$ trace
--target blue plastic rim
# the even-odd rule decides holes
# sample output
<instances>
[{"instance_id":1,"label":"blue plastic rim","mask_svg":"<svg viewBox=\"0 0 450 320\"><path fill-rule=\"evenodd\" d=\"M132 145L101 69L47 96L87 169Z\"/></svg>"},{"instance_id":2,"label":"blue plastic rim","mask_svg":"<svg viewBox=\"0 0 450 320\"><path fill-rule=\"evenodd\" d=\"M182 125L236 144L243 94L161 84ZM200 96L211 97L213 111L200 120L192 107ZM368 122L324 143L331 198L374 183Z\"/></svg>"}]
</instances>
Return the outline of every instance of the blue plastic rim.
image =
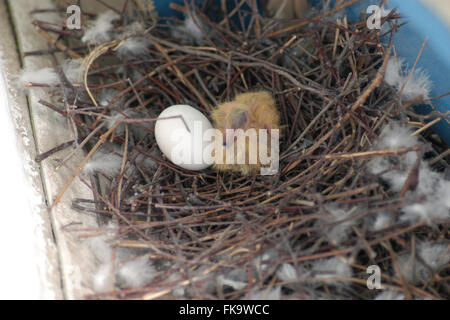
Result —
<instances>
[{"instance_id":1,"label":"blue plastic rim","mask_svg":"<svg viewBox=\"0 0 450 320\"><path fill-rule=\"evenodd\" d=\"M396 9L402 17L401 22L406 22L394 37L393 42L398 56L406 59L409 65L413 65L425 38L427 42L418 62L417 67L427 71L433 83L430 97L442 96L450 91L449 79L450 69L450 31L448 26L435 15L431 11L421 0L388 0L387 9ZM182 14L170 8L171 2L183 5L185 0L154 0L156 11L163 17L175 16L183 20ZM381 0L361 0L346 9L349 19L354 21L360 18L361 12L366 12L369 5L379 5ZM450 123L446 120L442 120L432 127L449 147L450 145ZM446 96L432 102L438 111L444 113L450 110L450 96ZM427 105L420 105L415 108L418 113L426 114L433 110ZM226 0L227 10L232 10L238 0ZM187 0L194 3L200 7L207 0ZM307 0L314 5L319 5L324 0ZM215 6L221 6L221 0L214 0L210 2ZM239 20L235 18L234 22L239 28Z\"/></svg>"},{"instance_id":2,"label":"blue plastic rim","mask_svg":"<svg viewBox=\"0 0 450 320\"><path fill-rule=\"evenodd\" d=\"M436 97L444 95L450 91L450 83L449 79L450 69L450 29L447 24L434 14L422 1L416 0L388 0L387 9L396 9L402 17L400 22L405 23L395 35L393 41L397 55L400 57L405 58L410 67L413 65L426 38L426 44L422 53L418 61L417 67L427 71L433 83L430 97ZM447 120L443 120L431 127L442 139L450 147L450 124ZM361 0L357 5L352 6L347 10L352 14L348 17L358 17L361 11L366 11L367 7L374 4L378 5L380 1ZM450 111L450 95L431 102L438 112L444 113ZM419 105L414 108L418 113L427 114L433 109L428 105Z\"/></svg>"},{"instance_id":3,"label":"blue plastic rim","mask_svg":"<svg viewBox=\"0 0 450 320\"><path fill-rule=\"evenodd\" d=\"M394 36L393 41L397 55L405 59L409 66L413 66L425 39L426 39L426 44L416 67L424 70L428 73L433 84L430 97L438 97L446 94L450 92L450 83L449 79L450 71L450 29L445 22L438 17L420 0L387 0L386 9L396 9L401 16L401 23L405 23ZM361 12L367 13L367 8L372 5L378 5L382 2L379 0L361 0L346 9L349 19L353 21L360 19ZM450 147L450 123L446 120L442 120L431 127L442 139ZM436 110L442 113L450 112L450 95L431 101ZM434 110L428 105L416 105L415 111L422 114L427 114ZM323 0L308 0L314 5L319 5Z\"/></svg>"},{"instance_id":4,"label":"blue plastic rim","mask_svg":"<svg viewBox=\"0 0 450 320\"><path fill-rule=\"evenodd\" d=\"M420 1L416 0L405 1L399 0L390 0L391 7L396 7L401 15L405 17L407 24L399 29L394 42L398 56L406 58L410 66L412 66L416 58L425 39L427 39L426 45L418 62L418 67L422 68L428 72L433 83L432 91L430 96L435 97L443 95L450 91L450 83L449 79L450 71L450 30L448 26L431 12L429 8ZM434 129L449 147L450 145L450 123L446 120L442 120L432 127ZM450 96L446 96L432 102L438 111L444 113L450 110ZM430 106L422 105L415 108L417 112L426 114L432 111Z\"/></svg>"},{"instance_id":5,"label":"blue plastic rim","mask_svg":"<svg viewBox=\"0 0 450 320\"><path fill-rule=\"evenodd\" d=\"M185 2L184 0L137 0L143 2L144 4L148 4L152 3L156 12L157 12L159 17L164 18L173 17L182 20L184 19L183 13L180 12L171 8L170 5L172 3L179 5L184 6ZM217 19L214 9L218 9L222 9L222 0L187 0L186 2L190 4L192 3L196 5L197 7L202 8L204 4L208 1L207 5L209 9L213 9L209 11L210 17L213 21L216 17ZM238 1L234 0L226 0L225 2L227 11L230 12L234 9ZM235 14L231 20L237 28L242 29L241 20ZM251 14L252 9L246 4L241 6L241 10L246 10ZM250 15L247 15L244 19L244 23L248 24L250 20ZM260 5L259 8L263 8ZM258 2L261 0L257 0Z\"/></svg>"}]
</instances>

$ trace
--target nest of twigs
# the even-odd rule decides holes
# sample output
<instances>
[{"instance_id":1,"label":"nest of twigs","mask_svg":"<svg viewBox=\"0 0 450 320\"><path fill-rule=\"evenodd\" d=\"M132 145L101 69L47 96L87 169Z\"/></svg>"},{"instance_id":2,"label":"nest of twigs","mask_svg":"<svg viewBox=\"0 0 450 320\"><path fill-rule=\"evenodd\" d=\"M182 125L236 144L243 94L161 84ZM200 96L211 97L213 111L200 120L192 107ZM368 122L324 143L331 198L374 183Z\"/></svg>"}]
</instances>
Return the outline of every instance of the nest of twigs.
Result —
<instances>
[{"instance_id":1,"label":"nest of twigs","mask_svg":"<svg viewBox=\"0 0 450 320\"><path fill-rule=\"evenodd\" d=\"M196 21L207 31L200 42L187 43L174 37L170 25L182 24L179 20L160 25L149 19L124 15L114 25L114 34L121 34L125 26L138 21L142 29L97 46L86 46L79 43L82 32L65 30L38 21L39 31L57 40L51 43L73 58L82 57L87 61L86 77L77 82L64 81L53 90L53 101L41 101L71 119L79 143L83 142L87 153L111 142L121 150L126 149L124 164L134 169L111 177L98 170L91 181L94 201L87 199L73 199L74 207L82 214L95 214L104 222L112 219L120 226L112 244L146 255L157 271L151 282L136 288L120 288L90 297L230 299L277 297L299 299L334 298L355 299L371 299L381 292L367 288L367 268L372 265L380 266L382 287L407 298L449 298L448 267L434 271L427 281L408 282L407 275L399 276L399 260L405 254L415 252L420 241L449 242L448 219L411 222L397 219L405 205L421 200L412 196L414 172L410 175L401 192L393 192L381 177L368 172L367 163L381 157L390 158L394 163L410 152L424 156L436 172L444 172L448 167L446 147L425 124L426 117L415 114L383 80L383 74L392 51L389 39L399 27L395 11L384 19L390 27L382 32L365 28L365 20L352 24L344 16L334 17L344 6L329 11L313 12L310 18L298 20L290 24L258 15L255 10L238 9L231 13L247 20L243 30L237 30L230 19L211 20L205 8L184 7L186 16L195 14ZM283 130L280 142L279 172L272 176L257 175L249 177L207 169L197 172L178 168L159 153L150 124L163 109L174 104L189 104L208 114L217 103L233 99L236 94L261 88L272 93L280 111ZM374 149L382 128L393 120L411 124L419 128L423 144L396 150ZM141 125L148 133L142 138L113 126L97 128L115 113L132 109L145 115L139 119L123 116L120 121L130 128ZM136 37L149 42L148 52L141 56L118 56L115 50L125 38ZM375 217L386 211L392 219L385 227L374 230ZM138 154L157 162L155 167L145 167L134 160ZM114 99L100 105L99 98L106 90L115 90Z\"/></svg>"}]
</instances>

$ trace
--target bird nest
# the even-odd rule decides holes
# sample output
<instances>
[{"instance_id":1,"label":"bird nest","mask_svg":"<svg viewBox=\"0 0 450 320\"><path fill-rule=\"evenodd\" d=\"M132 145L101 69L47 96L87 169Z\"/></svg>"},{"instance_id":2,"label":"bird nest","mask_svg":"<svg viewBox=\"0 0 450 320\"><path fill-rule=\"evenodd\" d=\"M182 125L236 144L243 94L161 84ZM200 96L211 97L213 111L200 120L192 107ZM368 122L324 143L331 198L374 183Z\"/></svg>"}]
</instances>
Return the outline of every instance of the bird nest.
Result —
<instances>
[{"instance_id":1,"label":"bird nest","mask_svg":"<svg viewBox=\"0 0 450 320\"><path fill-rule=\"evenodd\" d=\"M70 180L89 177L94 199L73 199L73 206L82 214L96 214L102 224L100 231L116 253L128 251L127 260L146 259L136 271L144 277L127 286L124 273L117 273L106 290L100 290L88 298L179 298L212 299L279 298L302 299L371 299L382 294L387 298L449 298L448 276L449 224L448 183L443 174L448 168L448 149L430 129L429 117L416 114L411 106L419 102L431 105L433 100L421 95L411 99L402 98L401 89L386 84L384 77L393 53L391 40L399 26L395 11L383 19L383 30L368 30L365 20L350 23L343 12L348 2L334 8L312 10L307 18L288 22L269 18L252 9L253 1L248 1L250 8L242 6L226 15L220 15L220 8L182 7L187 22L170 19L163 24L143 16L112 12L110 20L89 14L90 28L99 27L98 19L104 19L111 27L100 40L85 30L69 30L39 20L32 21L53 46L48 50L26 54L52 54L61 50L70 61L55 65L60 82L51 88L52 99L43 99L40 103L69 118L76 140L40 156L39 162L63 147L84 148L87 155ZM199 171L186 170L172 163L160 153L154 137L154 121L165 108L175 104L189 104L208 116L219 103L232 100L237 94L263 89L274 96L281 120L279 167L277 174L244 176L234 172L219 172L211 168ZM368 279L377 267L380 272L381 290L369 290ZM111 260L117 271L123 263L113 254ZM208 10L217 10L219 19L212 20ZM46 86L37 82L28 86Z\"/></svg>"}]
</instances>

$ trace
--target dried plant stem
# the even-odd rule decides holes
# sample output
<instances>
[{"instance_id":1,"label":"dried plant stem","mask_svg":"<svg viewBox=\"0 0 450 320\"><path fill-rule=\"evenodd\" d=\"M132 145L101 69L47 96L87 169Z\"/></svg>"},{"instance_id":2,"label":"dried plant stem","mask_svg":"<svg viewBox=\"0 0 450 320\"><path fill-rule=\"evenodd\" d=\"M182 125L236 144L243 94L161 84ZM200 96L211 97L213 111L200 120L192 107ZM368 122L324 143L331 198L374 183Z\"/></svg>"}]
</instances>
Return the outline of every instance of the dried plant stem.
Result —
<instances>
[{"instance_id":1,"label":"dried plant stem","mask_svg":"<svg viewBox=\"0 0 450 320\"><path fill-rule=\"evenodd\" d=\"M90 67L95 60L99 57L105 53L110 49L116 46L120 42L116 41L112 41L101 45L97 47L84 59L83 63L85 67L84 70L84 84L86 91L90 98L96 107L98 107L98 105L95 99L92 94L87 82L88 74Z\"/></svg>"},{"instance_id":2,"label":"dried plant stem","mask_svg":"<svg viewBox=\"0 0 450 320\"><path fill-rule=\"evenodd\" d=\"M125 142L123 148L123 154L121 167L120 172L120 177L118 182L117 191L117 207L120 207L121 198L122 186L123 176L125 172L125 167L127 159L128 147L128 139L129 141L128 132L128 126L129 125L125 124Z\"/></svg>"},{"instance_id":3,"label":"dried plant stem","mask_svg":"<svg viewBox=\"0 0 450 320\"><path fill-rule=\"evenodd\" d=\"M50 210L54 208L60 201L62 197L71 184L75 178L81 171L89 159L94 153L106 140L111 133L121 124L119 120L115 125L111 127L108 131L101 135L99 140L87 155L80 164L74 171L74 172L62 188L60 192L55 197L53 202L50 207Z\"/></svg>"},{"instance_id":4,"label":"dried plant stem","mask_svg":"<svg viewBox=\"0 0 450 320\"><path fill-rule=\"evenodd\" d=\"M74 199L72 206L82 214L95 214L118 225L112 247L141 253L158 267L155 277L148 283L137 288L122 288L115 271L111 273L110 292L87 296L91 298L148 299L171 298L175 291L185 290L185 297L197 299L249 299L259 293L280 291L281 298L306 299L316 297L372 299L379 293L367 289L365 279L360 278L369 263L382 266L383 288L404 292L407 298L447 298L444 273L435 272L425 285L409 283L396 274L403 269L401 257L411 249L415 260L419 243L445 241L448 219L432 218L428 221L403 219L408 209L425 207L430 196L417 185L426 165L443 176L448 167L448 148L429 131L439 120L448 120L448 115L435 111L426 116L417 115L410 106L423 100L402 102L383 81L392 50L392 38L398 27L398 14L392 13L382 20L395 24L387 33L389 40L377 30L368 30L363 20L354 24L345 17L333 22L327 17L359 1L337 1L333 10L286 25L282 20L259 16L256 0L238 0L232 9L227 1L205 1L202 6L170 4L193 21L199 36L178 38L171 25L152 24L147 30L138 28L129 34L129 22L149 27L148 11L141 2L124 0L120 11L122 21L112 25L116 40L93 47L70 47L84 58L83 80L73 84L66 80L54 86L43 83L28 83L26 87L40 87L52 92L51 102L41 101L44 106L70 120L81 143L62 163L90 141L93 146L55 197L51 208L57 205L77 175L93 191L93 199ZM218 172L211 168L199 171L186 170L174 164L160 152L154 134L154 121L179 118L190 133L183 116L157 117L166 107L176 104L192 104L208 117L213 106L233 99L240 92L267 90L275 99L281 121L277 175L244 176L231 172ZM397 147L377 144L381 130L392 121L401 121L417 128L412 136L421 135L429 144L415 143ZM111 167L99 168L88 183L79 174L89 159L106 141L121 157L121 162L111 160ZM60 38L46 37L49 43L63 49L81 34L58 29L60 25L35 20L44 37L54 31ZM317 275L321 265L337 261L347 266L353 275L335 273L325 279ZM145 51L116 55L118 48L126 50L126 39L144 42ZM95 237L99 232L83 229L81 225L72 224L64 230ZM389 174L403 178L400 191L390 188ZM298 272L292 281L282 281L284 268ZM209 18L221 7L226 10L216 23ZM371 169L386 161L391 166L376 174ZM236 288L218 282L219 277L226 281L240 279ZM415 153L417 161L412 165L403 163ZM47 156L66 146L62 144L41 156ZM130 8L139 10L138 16L127 16ZM251 116L265 120L255 109ZM101 191L94 177L102 177ZM414 65L418 65L424 42ZM424 156L433 158L424 165ZM52 53L52 49L35 54ZM139 155L132 159L130 151Z\"/></svg>"},{"instance_id":5,"label":"dried plant stem","mask_svg":"<svg viewBox=\"0 0 450 320\"><path fill-rule=\"evenodd\" d=\"M51 43L57 48L63 52L65 52L71 56L71 57L76 59L80 59L82 58L79 54L72 50L67 47L63 42L59 41L51 35L45 31L37 25L35 27L38 32Z\"/></svg>"}]
</instances>

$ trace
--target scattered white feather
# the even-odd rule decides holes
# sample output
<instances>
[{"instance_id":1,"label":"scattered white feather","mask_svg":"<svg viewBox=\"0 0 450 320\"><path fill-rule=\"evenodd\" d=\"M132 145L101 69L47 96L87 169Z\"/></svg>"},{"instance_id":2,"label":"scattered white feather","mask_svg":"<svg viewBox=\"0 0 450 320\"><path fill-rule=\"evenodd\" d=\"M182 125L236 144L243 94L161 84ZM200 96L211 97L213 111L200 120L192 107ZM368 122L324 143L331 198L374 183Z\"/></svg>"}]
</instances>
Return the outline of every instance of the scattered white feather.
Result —
<instances>
[{"instance_id":1,"label":"scattered white feather","mask_svg":"<svg viewBox=\"0 0 450 320\"><path fill-rule=\"evenodd\" d=\"M380 139L377 145L377 149L387 149L408 148L419 144L418 136L413 136L411 135L413 131L410 126L404 125L398 122L392 122L384 126L380 134Z\"/></svg>"},{"instance_id":2,"label":"scattered white feather","mask_svg":"<svg viewBox=\"0 0 450 320\"><path fill-rule=\"evenodd\" d=\"M251 293L250 294L250 300L281 300L281 288L282 287L278 286L270 290L265 289L261 290L257 290Z\"/></svg>"},{"instance_id":3,"label":"scattered white feather","mask_svg":"<svg viewBox=\"0 0 450 320\"><path fill-rule=\"evenodd\" d=\"M115 223L111 222L109 224L101 229L102 233L101 235L95 237L91 237L85 240L85 243L97 259L99 262L99 266L92 276L92 287L94 291L100 293L109 291L110 287L113 262L112 260L113 252L110 242L118 232L118 227Z\"/></svg>"},{"instance_id":4,"label":"scattered white feather","mask_svg":"<svg viewBox=\"0 0 450 320\"><path fill-rule=\"evenodd\" d=\"M102 263L94 273L92 277L92 288L95 292L100 293L102 293L110 291L111 277L111 272L112 264L108 263L104 263L103 265Z\"/></svg>"},{"instance_id":5,"label":"scattered white feather","mask_svg":"<svg viewBox=\"0 0 450 320\"><path fill-rule=\"evenodd\" d=\"M404 59L396 57L391 57L387 65L384 81L399 91L403 88L401 94L404 99L412 100L422 95L424 99L428 99L432 85L432 83L427 72L418 68L414 70L410 76L408 68Z\"/></svg>"},{"instance_id":6,"label":"scattered white feather","mask_svg":"<svg viewBox=\"0 0 450 320\"><path fill-rule=\"evenodd\" d=\"M403 214L400 218L401 221L408 221L412 223L421 221L425 221L431 225L432 219L446 219L450 218L450 181L444 180L440 175L433 171L424 163L419 174L419 184L415 193L419 196L425 197L424 201L403 207Z\"/></svg>"},{"instance_id":7,"label":"scattered white feather","mask_svg":"<svg viewBox=\"0 0 450 320\"><path fill-rule=\"evenodd\" d=\"M376 215L375 220L370 226L371 231L378 231L386 228L389 227L389 226L391 222L391 212L381 212Z\"/></svg>"},{"instance_id":8,"label":"scattered white feather","mask_svg":"<svg viewBox=\"0 0 450 320\"><path fill-rule=\"evenodd\" d=\"M438 270L450 262L450 245L432 243L430 242L424 242L419 245L419 251L418 249L419 254L424 261L434 270Z\"/></svg>"},{"instance_id":9,"label":"scattered white feather","mask_svg":"<svg viewBox=\"0 0 450 320\"><path fill-rule=\"evenodd\" d=\"M385 74L384 79L386 83L393 87L396 87L401 86L404 80L404 75L405 71L404 69L405 63L405 59L400 58L393 56L388 61Z\"/></svg>"},{"instance_id":10,"label":"scattered white feather","mask_svg":"<svg viewBox=\"0 0 450 320\"><path fill-rule=\"evenodd\" d=\"M102 263L106 263L111 261L112 255L112 250L110 244L107 242L113 238L109 235L101 235L103 236L99 236L88 238L86 242L88 246L94 254L97 259Z\"/></svg>"},{"instance_id":11,"label":"scattered white feather","mask_svg":"<svg viewBox=\"0 0 450 320\"><path fill-rule=\"evenodd\" d=\"M100 149L95 152L87 162L82 171L87 174L92 174L98 171L100 171L112 177L117 176L120 172L122 165L122 157L116 153L110 152L105 149Z\"/></svg>"},{"instance_id":12,"label":"scattered white feather","mask_svg":"<svg viewBox=\"0 0 450 320\"><path fill-rule=\"evenodd\" d=\"M421 168L419 175L419 184L417 189L417 193L422 194L427 194L431 192L436 193L442 189L446 189L448 185L449 181L444 180L441 175L437 172L433 171L426 163L422 163Z\"/></svg>"},{"instance_id":13,"label":"scattered white feather","mask_svg":"<svg viewBox=\"0 0 450 320\"><path fill-rule=\"evenodd\" d=\"M298 277L297 272L292 264L284 263L277 271L276 276L282 281L293 281L297 279Z\"/></svg>"},{"instance_id":14,"label":"scattered white feather","mask_svg":"<svg viewBox=\"0 0 450 320\"><path fill-rule=\"evenodd\" d=\"M69 59L65 61L64 62L62 66L63 71L68 80L72 83L81 82L83 78L85 69L85 67L82 59Z\"/></svg>"},{"instance_id":15,"label":"scattered white feather","mask_svg":"<svg viewBox=\"0 0 450 320\"><path fill-rule=\"evenodd\" d=\"M272 262L276 257L277 255L275 250L274 249L270 249L265 252L257 257L253 260L253 264L258 272L262 272L267 271L270 266L271 266Z\"/></svg>"},{"instance_id":16,"label":"scattered white feather","mask_svg":"<svg viewBox=\"0 0 450 320\"><path fill-rule=\"evenodd\" d=\"M51 85L57 85L60 81L58 75L54 69L48 67L36 70L31 70L27 68L22 70L18 78L18 81L21 86L23 86L29 83L35 83Z\"/></svg>"},{"instance_id":17,"label":"scattered white feather","mask_svg":"<svg viewBox=\"0 0 450 320\"><path fill-rule=\"evenodd\" d=\"M408 152L403 158L403 169L391 170L396 164L392 163L390 157L378 157L368 163L367 167L370 173L377 175L382 174L381 178L387 182L391 187L393 191L398 192L401 190L408 176L409 168L414 164L417 159L417 154L414 152ZM416 145L421 145L417 136L411 136L412 130L409 126L396 122L391 122L382 129L379 140L373 148L375 150L381 150L386 149L395 150L401 148L409 148Z\"/></svg>"},{"instance_id":18,"label":"scattered white feather","mask_svg":"<svg viewBox=\"0 0 450 320\"><path fill-rule=\"evenodd\" d=\"M111 31L113 28L113 21L117 20L121 17L113 11L106 11L99 14L96 19L92 23L92 24L85 32L81 40L85 43L90 43L97 44L109 41L111 40Z\"/></svg>"},{"instance_id":19,"label":"scattered white feather","mask_svg":"<svg viewBox=\"0 0 450 320\"><path fill-rule=\"evenodd\" d=\"M195 14L191 15L187 15L182 25L173 27L172 32L172 37L179 39L183 42L188 43L201 43L204 38L204 34L202 30L204 28L201 24L199 19L197 19Z\"/></svg>"},{"instance_id":20,"label":"scattered white feather","mask_svg":"<svg viewBox=\"0 0 450 320\"><path fill-rule=\"evenodd\" d=\"M352 219L351 217L355 212L357 208L353 207L348 208L334 204L331 204L325 207L329 216L318 220L315 225L327 225L332 224L332 226L324 226L323 230L327 238L334 244L338 244L347 239L351 231L351 227L357 223L359 219Z\"/></svg>"},{"instance_id":21,"label":"scattered white feather","mask_svg":"<svg viewBox=\"0 0 450 320\"><path fill-rule=\"evenodd\" d=\"M381 178L389 184L391 188L394 192L400 192L408 176L408 170L393 170L394 164L391 163L388 158L376 158L367 164L368 171L372 174L377 175L381 174Z\"/></svg>"},{"instance_id":22,"label":"scattered white feather","mask_svg":"<svg viewBox=\"0 0 450 320\"><path fill-rule=\"evenodd\" d=\"M95 292L106 292L110 290L112 270L114 265L114 276L118 285L128 288L134 288L146 285L151 282L156 274L154 267L145 256L135 257L131 250L124 248L117 248L113 262L113 249L111 243L114 238L118 235L118 226L111 221L107 226L101 229L102 235L94 237L88 238L85 242L99 262L99 266L92 276L92 287Z\"/></svg>"},{"instance_id":23,"label":"scattered white feather","mask_svg":"<svg viewBox=\"0 0 450 320\"><path fill-rule=\"evenodd\" d=\"M442 175L432 170L427 163L420 159L418 185L414 191L407 193L419 202L404 206L400 217L400 221L407 221L413 223L420 221L425 221L430 224L434 218L446 219L450 217L450 181L446 180ZM369 162L367 166L369 172L375 175L380 175L381 178L388 183L392 191L396 192L400 192L403 187L411 168L418 160L417 152L410 152L398 158L399 162L394 163L391 157L379 157ZM416 136L411 136L412 131L409 127L393 122L382 129L378 143L374 146L374 150L389 149L407 148L422 144ZM379 215L378 223L382 226L387 220Z\"/></svg>"},{"instance_id":24,"label":"scattered white feather","mask_svg":"<svg viewBox=\"0 0 450 320\"><path fill-rule=\"evenodd\" d=\"M424 200L420 202L405 206L402 210L403 214L400 218L401 221L408 221L412 223L421 221L425 221L430 224L433 219L446 219L450 218L450 181L446 180L439 173L435 172L426 163L422 161L419 173L419 182L417 187L413 194L417 196L416 199L424 198Z\"/></svg>"},{"instance_id":25,"label":"scattered white feather","mask_svg":"<svg viewBox=\"0 0 450 320\"><path fill-rule=\"evenodd\" d=\"M389 290L385 290L379 294L375 297L375 300L404 300L405 298L404 294L400 292L394 290L388 289Z\"/></svg>"},{"instance_id":26,"label":"scattered white feather","mask_svg":"<svg viewBox=\"0 0 450 320\"><path fill-rule=\"evenodd\" d=\"M414 71L409 79L405 78L406 84L402 92L402 97L408 100L413 100L421 96L425 99L428 99L430 95L432 84L428 73L423 70L419 69Z\"/></svg>"},{"instance_id":27,"label":"scattered white feather","mask_svg":"<svg viewBox=\"0 0 450 320\"><path fill-rule=\"evenodd\" d=\"M217 281L220 286L228 286L234 289L235 290L240 290L244 289L247 285L247 282L239 281L227 278L222 275L220 275L217 277Z\"/></svg>"},{"instance_id":28,"label":"scattered white feather","mask_svg":"<svg viewBox=\"0 0 450 320\"><path fill-rule=\"evenodd\" d=\"M124 40L122 44L117 48L116 52L119 57L126 58L132 58L141 56L145 56L148 52L148 47L151 42L147 39L140 37L131 37Z\"/></svg>"},{"instance_id":29,"label":"scattered white feather","mask_svg":"<svg viewBox=\"0 0 450 320\"><path fill-rule=\"evenodd\" d=\"M118 145L108 144L109 148L105 146L98 149L89 159L83 168L82 172L86 174L93 174L96 172L101 172L111 177L115 177L120 174L122 168L123 154L123 150ZM128 176L133 172L135 163L141 167L148 168L146 169L153 168L158 164L146 155L140 153L136 155L132 153L128 153L128 160L125 166L125 175ZM159 150L155 150L149 153L156 157L160 156ZM129 162L134 159L133 163Z\"/></svg>"},{"instance_id":30,"label":"scattered white feather","mask_svg":"<svg viewBox=\"0 0 450 320\"><path fill-rule=\"evenodd\" d=\"M177 297L184 297L186 292L185 288L182 286L178 286L180 287L176 287L172 290L172 294ZM174 282L178 281L181 282L182 278L180 274L181 273L173 273L169 276L168 281L169 282Z\"/></svg>"},{"instance_id":31,"label":"scattered white feather","mask_svg":"<svg viewBox=\"0 0 450 320\"><path fill-rule=\"evenodd\" d=\"M441 268L450 262L449 246L441 244L434 244L429 242L418 244L417 254L422 258L426 265L416 258L414 261L414 257L410 252L399 256L397 262L401 273L408 283L415 284L424 281L430 280L434 272L438 272Z\"/></svg>"},{"instance_id":32,"label":"scattered white feather","mask_svg":"<svg viewBox=\"0 0 450 320\"><path fill-rule=\"evenodd\" d=\"M146 256L143 256L127 261L120 266L117 271L117 278L122 287L133 288L141 287L149 283L155 278L156 272L152 264L150 264Z\"/></svg>"},{"instance_id":33,"label":"scattered white feather","mask_svg":"<svg viewBox=\"0 0 450 320\"><path fill-rule=\"evenodd\" d=\"M422 264L418 262L413 260L413 256L408 253L402 255L398 257L397 262L401 274L408 283L414 284L420 281L421 277L421 273L423 272L425 268ZM396 269L395 271L399 279L401 277ZM424 276L427 277L425 273ZM413 268L415 269L413 272Z\"/></svg>"},{"instance_id":34,"label":"scattered white feather","mask_svg":"<svg viewBox=\"0 0 450 320\"><path fill-rule=\"evenodd\" d=\"M184 297L185 293L185 289L182 287L178 287L172 290L172 294L176 297Z\"/></svg>"},{"instance_id":35,"label":"scattered white feather","mask_svg":"<svg viewBox=\"0 0 450 320\"><path fill-rule=\"evenodd\" d=\"M342 259L337 257L326 259L322 259L317 261L313 264L312 269L315 278L324 279L326 283L332 284L336 284L336 280L327 280L325 279L338 278L349 278L353 275L349 264Z\"/></svg>"},{"instance_id":36,"label":"scattered white feather","mask_svg":"<svg viewBox=\"0 0 450 320\"><path fill-rule=\"evenodd\" d=\"M111 247L110 242L118 232L118 227L115 223L111 222L101 229L102 234L98 236L92 237L85 240L85 243L93 253L98 260L102 263L110 263L112 256L112 251Z\"/></svg>"},{"instance_id":37,"label":"scattered white feather","mask_svg":"<svg viewBox=\"0 0 450 320\"><path fill-rule=\"evenodd\" d=\"M105 89L100 96L99 100L99 104L102 106L106 107L109 106L109 105L113 99L119 92L119 91L111 89Z\"/></svg>"},{"instance_id":38,"label":"scattered white feather","mask_svg":"<svg viewBox=\"0 0 450 320\"><path fill-rule=\"evenodd\" d=\"M136 35L145 33L145 28L140 22L136 21L135 22L127 24L127 25L123 27L123 31L121 35L118 36L118 38L121 38L130 36L134 36Z\"/></svg>"}]
</instances>

